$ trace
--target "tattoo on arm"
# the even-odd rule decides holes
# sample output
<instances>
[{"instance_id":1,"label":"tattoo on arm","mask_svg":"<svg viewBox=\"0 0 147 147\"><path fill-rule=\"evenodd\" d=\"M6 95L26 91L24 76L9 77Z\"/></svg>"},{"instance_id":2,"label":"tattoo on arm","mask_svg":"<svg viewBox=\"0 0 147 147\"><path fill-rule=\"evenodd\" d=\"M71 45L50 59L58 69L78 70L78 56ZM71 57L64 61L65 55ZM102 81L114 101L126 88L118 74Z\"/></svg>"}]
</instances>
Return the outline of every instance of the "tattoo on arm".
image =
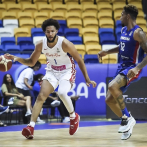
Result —
<instances>
[{"instance_id":1,"label":"tattoo on arm","mask_svg":"<svg viewBox=\"0 0 147 147\"><path fill-rule=\"evenodd\" d=\"M124 98L123 100L123 95L119 95L121 96L117 97L117 99L116 99L121 109L124 109L125 107Z\"/></svg>"}]
</instances>

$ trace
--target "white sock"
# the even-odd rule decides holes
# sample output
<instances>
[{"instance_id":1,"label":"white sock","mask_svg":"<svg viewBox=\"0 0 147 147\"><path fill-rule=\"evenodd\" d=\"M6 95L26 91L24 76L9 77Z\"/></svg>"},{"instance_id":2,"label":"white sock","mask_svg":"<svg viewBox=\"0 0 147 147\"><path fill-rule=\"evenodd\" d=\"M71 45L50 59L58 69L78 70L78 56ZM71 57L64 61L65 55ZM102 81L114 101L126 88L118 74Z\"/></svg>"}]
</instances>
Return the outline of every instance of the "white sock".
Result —
<instances>
[{"instance_id":1,"label":"white sock","mask_svg":"<svg viewBox=\"0 0 147 147\"><path fill-rule=\"evenodd\" d=\"M30 124L30 126L35 127L35 122L31 121Z\"/></svg>"},{"instance_id":2,"label":"white sock","mask_svg":"<svg viewBox=\"0 0 147 147\"><path fill-rule=\"evenodd\" d=\"M30 115L31 111L29 108L26 113L29 113Z\"/></svg>"},{"instance_id":3,"label":"white sock","mask_svg":"<svg viewBox=\"0 0 147 147\"><path fill-rule=\"evenodd\" d=\"M75 112L71 114L70 115L70 119L74 119L76 117Z\"/></svg>"}]
</instances>

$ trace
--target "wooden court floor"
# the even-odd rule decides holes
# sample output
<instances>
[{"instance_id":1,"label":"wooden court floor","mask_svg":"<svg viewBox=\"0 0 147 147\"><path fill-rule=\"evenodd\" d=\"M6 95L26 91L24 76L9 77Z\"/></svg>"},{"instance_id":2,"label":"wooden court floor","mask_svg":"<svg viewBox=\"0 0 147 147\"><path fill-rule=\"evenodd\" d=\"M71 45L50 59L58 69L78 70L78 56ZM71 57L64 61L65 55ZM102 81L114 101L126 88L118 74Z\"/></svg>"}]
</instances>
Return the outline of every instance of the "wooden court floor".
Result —
<instances>
[{"instance_id":1,"label":"wooden court floor","mask_svg":"<svg viewBox=\"0 0 147 147\"><path fill-rule=\"evenodd\" d=\"M40 130L36 130L34 135L34 139L32 140L28 140L26 139L22 136L20 131L12 132L1 132L0 135L0 147L51 147L147 147L147 126L146 122L141 124L136 124L134 128L133 133L130 139L124 141L120 139L121 135L121 134L117 133L117 132L119 125L98 126L94 127L80 127L78 131L74 136L70 136L68 133L68 128L60 129Z\"/></svg>"}]
</instances>

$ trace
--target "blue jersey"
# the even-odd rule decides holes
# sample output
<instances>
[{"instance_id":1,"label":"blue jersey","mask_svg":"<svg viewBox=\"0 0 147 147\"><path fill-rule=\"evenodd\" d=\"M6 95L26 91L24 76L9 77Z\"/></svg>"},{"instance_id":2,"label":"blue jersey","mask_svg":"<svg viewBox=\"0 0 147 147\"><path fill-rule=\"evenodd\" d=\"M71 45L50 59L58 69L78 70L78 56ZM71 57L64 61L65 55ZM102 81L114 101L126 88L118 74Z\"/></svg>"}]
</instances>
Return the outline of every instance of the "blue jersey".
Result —
<instances>
[{"instance_id":1,"label":"blue jersey","mask_svg":"<svg viewBox=\"0 0 147 147\"><path fill-rule=\"evenodd\" d=\"M140 47L139 42L134 40L133 36L134 32L137 28L141 28L137 25L136 24L133 28L128 31L127 28L128 27L123 27L121 31L121 35L119 49L119 53L120 63L122 66L123 67L127 67L133 65L131 66L135 65L134 66L138 63L142 61L144 57L144 52L142 48Z\"/></svg>"}]
</instances>

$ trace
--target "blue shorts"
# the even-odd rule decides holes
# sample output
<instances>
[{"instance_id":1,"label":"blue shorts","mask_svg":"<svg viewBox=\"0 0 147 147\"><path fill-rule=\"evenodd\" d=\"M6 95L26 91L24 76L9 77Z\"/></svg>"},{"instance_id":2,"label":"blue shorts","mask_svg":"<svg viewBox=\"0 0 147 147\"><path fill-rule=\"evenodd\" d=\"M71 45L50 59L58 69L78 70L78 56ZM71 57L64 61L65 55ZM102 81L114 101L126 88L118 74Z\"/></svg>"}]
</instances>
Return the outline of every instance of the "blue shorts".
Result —
<instances>
[{"instance_id":1,"label":"blue shorts","mask_svg":"<svg viewBox=\"0 0 147 147\"><path fill-rule=\"evenodd\" d=\"M127 76L128 71L136 66L137 65L131 65L133 66L126 67L118 66L118 68L115 75L112 80L115 79L118 74L123 75L124 75L127 80L127 85L120 88L120 89L123 93L127 91L127 89L131 83L138 82L136 81L140 80L141 76L141 71L143 70L140 70L138 74L136 76L129 80Z\"/></svg>"}]
</instances>

